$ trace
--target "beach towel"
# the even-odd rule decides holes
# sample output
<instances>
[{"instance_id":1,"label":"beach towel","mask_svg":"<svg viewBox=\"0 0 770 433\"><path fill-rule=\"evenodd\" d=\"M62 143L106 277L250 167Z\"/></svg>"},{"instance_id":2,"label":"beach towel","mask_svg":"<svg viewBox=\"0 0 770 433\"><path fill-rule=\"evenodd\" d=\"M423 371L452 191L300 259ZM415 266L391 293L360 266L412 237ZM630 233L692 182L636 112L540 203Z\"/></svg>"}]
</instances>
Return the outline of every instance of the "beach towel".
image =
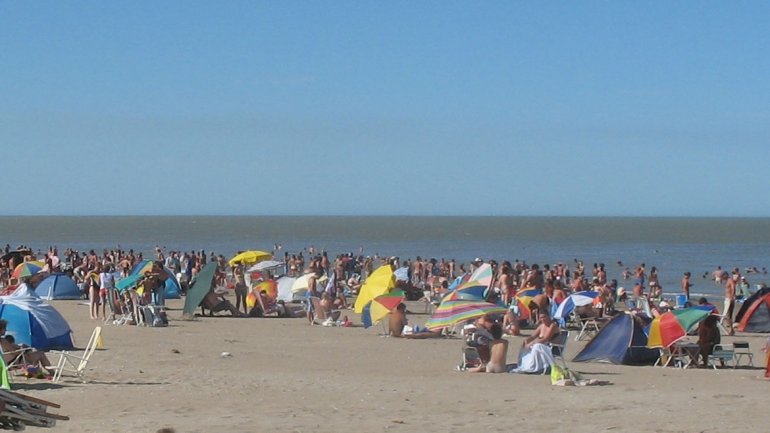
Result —
<instances>
[{"instance_id":1,"label":"beach towel","mask_svg":"<svg viewBox=\"0 0 770 433\"><path fill-rule=\"evenodd\" d=\"M513 373L536 374L543 374L548 371L551 366L555 364L550 346L540 343L536 343L531 348L521 347L517 367L509 372Z\"/></svg>"}]
</instances>

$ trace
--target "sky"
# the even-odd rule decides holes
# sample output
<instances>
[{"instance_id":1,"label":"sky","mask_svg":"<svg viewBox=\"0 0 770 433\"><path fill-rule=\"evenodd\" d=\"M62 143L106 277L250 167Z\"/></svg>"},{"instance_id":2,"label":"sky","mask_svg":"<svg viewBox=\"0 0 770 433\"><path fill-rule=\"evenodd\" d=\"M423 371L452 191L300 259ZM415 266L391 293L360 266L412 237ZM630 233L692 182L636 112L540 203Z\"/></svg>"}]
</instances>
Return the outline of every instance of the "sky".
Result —
<instances>
[{"instance_id":1,"label":"sky","mask_svg":"<svg viewBox=\"0 0 770 433\"><path fill-rule=\"evenodd\" d=\"M384 215L719 216L769 217L770 115L770 2L650 1L525 2L521 1L275 1L70 1L0 1L0 159L2 215Z\"/></svg>"}]
</instances>

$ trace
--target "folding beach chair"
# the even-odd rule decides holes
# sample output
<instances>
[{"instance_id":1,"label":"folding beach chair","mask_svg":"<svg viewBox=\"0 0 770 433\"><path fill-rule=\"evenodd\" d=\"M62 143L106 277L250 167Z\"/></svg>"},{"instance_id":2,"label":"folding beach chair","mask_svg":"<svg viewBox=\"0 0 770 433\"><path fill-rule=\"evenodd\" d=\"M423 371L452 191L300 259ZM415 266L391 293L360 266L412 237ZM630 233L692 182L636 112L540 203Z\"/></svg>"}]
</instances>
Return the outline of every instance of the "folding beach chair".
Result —
<instances>
[{"instance_id":1,"label":"folding beach chair","mask_svg":"<svg viewBox=\"0 0 770 433\"><path fill-rule=\"evenodd\" d=\"M60 357L55 367L48 367L54 370L53 382L58 383L62 375L65 371L73 374L85 383L85 372L90 359L95 350L101 335L102 328L97 326L94 330L91 336L82 356L76 355L68 351L52 351L52 353L59 353Z\"/></svg>"},{"instance_id":2,"label":"folding beach chair","mask_svg":"<svg viewBox=\"0 0 770 433\"><path fill-rule=\"evenodd\" d=\"M733 343L735 359L735 364L738 365L743 358L746 357L748 358L748 366L753 366L753 354L750 349L749 342L747 341L734 341Z\"/></svg>"},{"instance_id":3,"label":"folding beach chair","mask_svg":"<svg viewBox=\"0 0 770 433\"><path fill-rule=\"evenodd\" d=\"M553 338L554 339L550 342L551 350L552 354L555 361L561 360L560 364L565 368L567 367L566 360L564 356L566 351L566 346L569 336L569 330L560 330L559 334Z\"/></svg>"}]
</instances>

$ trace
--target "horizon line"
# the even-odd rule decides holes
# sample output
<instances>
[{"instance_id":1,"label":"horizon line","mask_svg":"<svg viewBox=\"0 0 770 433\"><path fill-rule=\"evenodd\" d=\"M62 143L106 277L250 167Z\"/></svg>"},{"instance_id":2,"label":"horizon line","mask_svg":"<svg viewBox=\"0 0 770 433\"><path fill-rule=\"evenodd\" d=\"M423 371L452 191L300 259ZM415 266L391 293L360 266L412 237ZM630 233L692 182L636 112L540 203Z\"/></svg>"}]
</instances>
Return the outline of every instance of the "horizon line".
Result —
<instances>
[{"instance_id":1,"label":"horizon line","mask_svg":"<svg viewBox=\"0 0 770 433\"><path fill-rule=\"evenodd\" d=\"M648 218L691 219L695 218L710 219L763 219L770 218L770 216L724 215L545 215L523 214L501 214L497 215L481 214L321 214L228 214L203 213L199 214L4 214L0 214L0 218L55 217L84 217L88 218L99 217L113 217L117 218L130 217L146 217L150 218L165 217L312 217L335 218L349 217L372 218L405 217L418 218L630 218Z\"/></svg>"}]
</instances>

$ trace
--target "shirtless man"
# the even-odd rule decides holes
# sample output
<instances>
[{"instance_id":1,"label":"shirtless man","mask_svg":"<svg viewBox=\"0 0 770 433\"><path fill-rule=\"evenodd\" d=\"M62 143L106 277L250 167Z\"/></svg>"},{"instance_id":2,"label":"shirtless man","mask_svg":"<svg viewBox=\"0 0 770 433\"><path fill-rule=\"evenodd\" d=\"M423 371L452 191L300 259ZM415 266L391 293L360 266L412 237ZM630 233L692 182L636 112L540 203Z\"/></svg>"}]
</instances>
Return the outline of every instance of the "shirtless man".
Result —
<instances>
[{"instance_id":1,"label":"shirtless man","mask_svg":"<svg viewBox=\"0 0 770 433\"><path fill-rule=\"evenodd\" d=\"M541 311L538 315L539 325L532 334L526 338L524 346L527 348L531 348L534 344L546 344L552 340L559 332L558 326L552 320L547 312Z\"/></svg>"},{"instance_id":2,"label":"shirtless man","mask_svg":"<svg viewBox=\"0 0 770 433\"><path fill-rule=\"evenodd\" d=\"M493 323L490 328L489 331L493 339L489 343L490 358L488 362L477 367L467 370L470 372L503 373L507 372L506 364L507 360L508 342L506 339L502 338L503 332L501 325L497 323Z\"/></svg>"},{"instance_id":3,"label":"shirtless man","mask_svg":"<svg viewBox=\"0 0 770 433\"><path fill-rule=\"evenodd\" d=\"M724 314L723 320L725 320L729 327L729 331L728 335L734 335L733 318L736 295L736 288L740 278L740 274L737 268L732 273L732 275L725 285Z\"/></svg>"},{"instance_id":4,"label":"shirtless man","mask_svg":"<svg viewBox=\"0 0 770 433\"><path fill-rule=\"evenodd\" d=\"M226 299L221 295L217 295L214 291L210 291L201 302L200 306L205 315L205 309L209 309L209 316L213 316L214 312L225 311L229 311L234 317L241 317L242 315L239 310L234 307L230 301Z\"/></svg>"},{"instance_id":5,"label":"shirtless man","mask_svg":"<svg viewBox=\"0 0 770 433\"><path fill-rule=\"evenodd\" d=\"M596 274L598 286L599 285L600 286L606 285L607 281L607 276L604 263L600 263L598 266L597 271L597 276Z\"/></svg>"},{"instance_id":6,"label":"shirtless man","mask_svg":"<svg viewBox=\"0 0 770 433\"><path fill-rule=\"evenodd\" d=\"M389 332L391 336L396 337L402 337L404 328L408 323L406 316L406 306L404 303L400 303L394 311L390 314L389 319Z\"/></svg>"},{"instance_id":7,"label":"shirtless man","mask_svg":"<svg viewBox=\"0 0 770 433\"><path fill-rule=\"evenodd\" d=\"M307 306L306 311L308 320L310 325L314 325L314 315L313 306L312 302L311 297L319 297L318 285L317 280L322 275L322 271L320 269L316 269L308 279L308 290L306 295L307 297Z\"/></svg>"}]
</instances>

